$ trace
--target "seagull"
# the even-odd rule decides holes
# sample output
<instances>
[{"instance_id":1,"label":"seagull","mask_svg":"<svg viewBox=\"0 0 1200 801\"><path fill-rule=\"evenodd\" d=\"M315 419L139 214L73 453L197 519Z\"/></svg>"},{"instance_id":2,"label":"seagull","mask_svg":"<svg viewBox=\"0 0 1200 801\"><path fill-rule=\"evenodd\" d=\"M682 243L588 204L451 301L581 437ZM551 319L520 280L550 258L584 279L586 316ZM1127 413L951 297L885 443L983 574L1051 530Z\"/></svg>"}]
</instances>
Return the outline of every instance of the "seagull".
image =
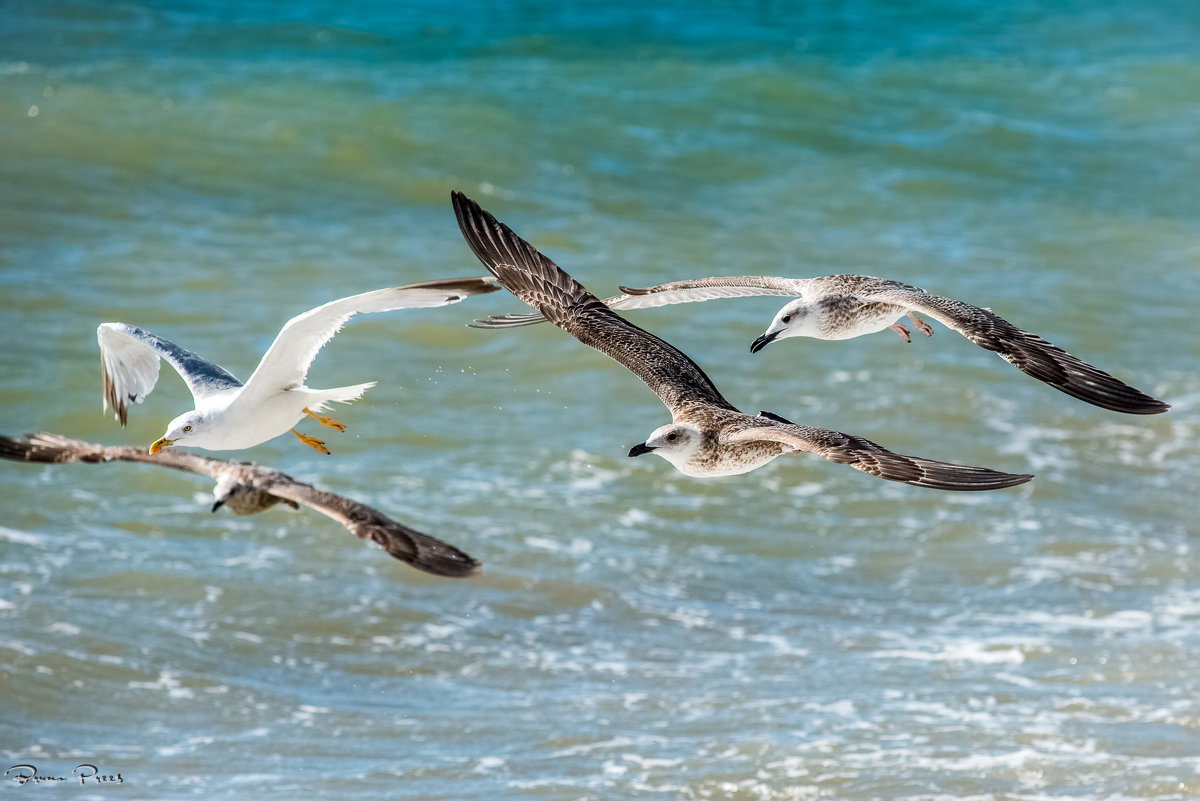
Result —
<instances>
[{"instance_id":1,"label":"seagull","mask_svg":"<svg viewBox=\"0 0 1200 801\"><path fill-rule=\"evenodd\" d=\"M672 413L673 423L657 428L646 441L631 448L630 457L654 452L684 474L695 477L729 476L749 472L785 453L805 451L884 479L943 490L987 490L1004 488L1030 481L1032 474L1011 474L896 454L862 437L796 424L767 411L751 417L735 408L720 393L699 366L672 345L623 319L553 262L461 192L454 191L451 196L460 229L473 252L503 286L557 326L628 368L652 389Z\"/></svg>"},{"instance_id":2,"label":"seagull","mask_svg":"<svg viewBox=\"0 0 1200 801\"><path fill-rule=\"evenodd\" d=\"M672 282L648 288L619 287L624 294L603 301L612 309L627 310L723 298L772 295L796 297L777 313L767 330L751 344L752 353L779 339L802 336L826 340L843 340L888 329L909 343L912 336L901 320L907 316L915 329L930 337L934 330L920 315L935 319L981 347L993 351L1025 373L1073 397L1102 408L1130 414L1156 414L1168 411L1171 406L1146 394L1062 350L1036 334L1021 329L987 309L937 295L897 281L868 276L844 274L805 279L764 276L714 277ZM476 321L473 328L507 328L544 322L541 314L509 314Z\"/></svg>"},{"instance_id":3,"label":"seagull","mask_svg":"<svg viewBox=\"0 0 1200 801\"><path fill-rule=\"evenodd\" d=\"M295 509L304 505L332 518L358 537L375 542L393 557L425 572L448 577L467 577L480 572L480 563L454 546L398 523L369 506L314 487L268 467L215 459L176 449L152 456L140 448L125 446L105 446L50 433L37 433L18 438L0 435L0 458L35 463L109 463L117 461L146 463L209 476L215 480L213 512L224 506L239 515L256 514L281 502Z\"/></svg>"},{"instance_id":4,"label":"seagull","mask_svg":"<svg viewBox=\"0 0 1200 801\"><path fill-rule=\"evenodd\" d=\"M359 397L376 382L323 390L303 385L309 366L319 351L354 314L440 306L459 302L468 296L500 289L492 277L474 277L433 281L372 291L335 300L292 318L285 324L245 385L223 368L142 328L122 323L102 323L96 331L101 354L104 409L113 408L116 419L125 427L129 401L143 402L157 382L161 357L177 370L192 392L195 408L171 420L164 435L149 446L152 455L171 445L186 445L212 450L238 450L255 446L291 430L304 444L328 455L324 441L296 431L294 426L307 415L323 425L344 432L345 425L320 413L333 401L347 403Z\"/></svg>"}]
</instances>

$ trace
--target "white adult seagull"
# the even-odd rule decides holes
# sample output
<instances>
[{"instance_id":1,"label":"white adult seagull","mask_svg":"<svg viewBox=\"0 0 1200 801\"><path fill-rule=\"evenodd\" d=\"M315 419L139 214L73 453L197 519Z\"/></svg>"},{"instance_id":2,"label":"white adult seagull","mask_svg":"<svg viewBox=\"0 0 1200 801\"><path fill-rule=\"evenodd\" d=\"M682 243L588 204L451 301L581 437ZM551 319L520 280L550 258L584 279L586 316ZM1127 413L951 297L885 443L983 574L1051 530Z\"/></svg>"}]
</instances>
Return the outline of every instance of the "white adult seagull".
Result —
<instances>
[{"instance_id":1,"label":"white adult seagull","mask_svg":"<svg viewBox=\"0 0 1200 801\"><path fill-rule=\"evenodd\" d=\"M330 389L314 389L303 385L310 365L318 352L354 314L441 306L461 301L467 296L495 291L499 286L491 276L440 280L372 291L335 300L290 319L284 326L245 385L225 369L142 328L122 323L102 323L98 329L105 411L111 405L122 426L126 425L129 401L141 403L157 383L161 357L172 365L186 382L193 395L195 408L171 420L164 435L149 446L151 455L170 445L186 445L212 450L247 449L291 430L303 443L328 455L324 441L295 431L294 426L307 415L342 432L345 425L321 414L332 401L348 403L376 384L372 382Z\"/></svg>"}]
</instances>

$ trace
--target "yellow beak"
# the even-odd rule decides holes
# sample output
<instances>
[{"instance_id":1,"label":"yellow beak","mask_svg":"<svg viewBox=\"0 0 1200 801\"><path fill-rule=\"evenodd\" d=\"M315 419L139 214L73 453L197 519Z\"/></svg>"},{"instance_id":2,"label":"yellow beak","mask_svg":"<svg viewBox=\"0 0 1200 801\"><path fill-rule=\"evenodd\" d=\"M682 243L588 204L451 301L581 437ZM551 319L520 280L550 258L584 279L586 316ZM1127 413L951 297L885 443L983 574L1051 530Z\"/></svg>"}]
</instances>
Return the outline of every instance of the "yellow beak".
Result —
<instances>
[{"instance_id":1,"label":"yellow beak","mask_svg":"<svg viewBox=\"0 0 1200 801\"><path fill-rule=\"evenodd\" d=\"M156 454L164 448L173 444L174 440L169 440L165 438L161 438L153 442L149 447L149 454Z\"/></svg>"}]
</instances>

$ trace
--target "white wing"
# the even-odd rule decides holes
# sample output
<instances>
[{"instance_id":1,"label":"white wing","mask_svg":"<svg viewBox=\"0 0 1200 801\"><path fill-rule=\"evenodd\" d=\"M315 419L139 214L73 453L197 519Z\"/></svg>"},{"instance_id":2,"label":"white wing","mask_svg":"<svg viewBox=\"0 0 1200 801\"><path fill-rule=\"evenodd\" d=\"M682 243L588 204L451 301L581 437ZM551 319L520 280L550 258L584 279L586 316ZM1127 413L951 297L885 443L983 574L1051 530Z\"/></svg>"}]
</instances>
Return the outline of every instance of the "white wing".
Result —
<instances>
[{"instance_id":1,"label":"white wing","mask_svg":"<svg viewBox=\"0 0 1200 801\"><path fill-rule=\"evenodd\" d=\"M495 279L489 276L434 281L372 291L332 301L293 318L286 323L246 383L245 397L274 393L281 388L301 385L313 360L319 351L353 315L402 309L436 307L458 302L471 295L495 291L500 288Z\"/></svg>"},{"instance_id":2,"label":"white wing","mask_svg":"<svg viewBox=\"0 0 1200 801\"><path fill-rule=\"evenodd\" d=\"M810 280L763 276L736 276L732 277L716 277L672 282L644 289L619 287L625 294L608 298L603 301L612 310L644 309L683 303L700 302L716 299L758 296L801 296ZM545 318L539 314L494 315L484 320L476 320L470 326L478 328L511 328L544 322Z\"/></svg>"},{"instance_id":3,"label":"white wing","mask_svg":"<svg viewBox=\"0 0 1200 801\"><path fill-rule=\"evenodd\" d=\"M129 401L141 403L153 389L158 379L160 357L169 362L186 382L196 402L213 393L241 386L241 382L223 368L144 329L122 323L103 323L96 329L101 356L103 395L105 411L111 405L122 426L126 425Z\"/></svg>"}]
</instances>

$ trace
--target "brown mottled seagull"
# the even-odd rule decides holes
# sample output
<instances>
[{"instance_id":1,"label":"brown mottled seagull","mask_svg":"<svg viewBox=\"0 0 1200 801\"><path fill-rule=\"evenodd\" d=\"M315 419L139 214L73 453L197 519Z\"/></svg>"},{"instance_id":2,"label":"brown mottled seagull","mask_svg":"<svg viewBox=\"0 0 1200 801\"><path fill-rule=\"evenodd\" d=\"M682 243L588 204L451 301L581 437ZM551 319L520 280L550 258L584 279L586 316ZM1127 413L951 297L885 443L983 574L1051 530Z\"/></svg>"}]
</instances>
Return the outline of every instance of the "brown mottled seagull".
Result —
<instances>
[{"instance_id":1,"label":"brown mottled seagull","mask_svg":"<svg viewBox=\"0 0 1200 801\"><path fill-rule=\"evenodd\" d=\"M755 469L788 452L809 452L878 477L924 487L947 490L989 490L1013 486L1031 480L1032 474L1014 474L899 455L861 437L795 424L768 412L753 416L740 412L723 397L700 367L675 347L623 319L550 260L472 200L456 190L451 197L461 231L474 253L504 287L575 338L616 360L642 379L669 408L674 421L653 431L649 438L629 451L629 457L655 452L688 476L701 477L736 475Z\"/></svg>"},{"instance_id":2,"label":"brown mottled seagull","mask_svg":"<svg viewBox=\"0 0 1200 801\"><path fill-rule=\"evenodd\" d=\"M282 502L294 509L303 504L335 520L358 537L375 542L393 557L425 572L448 577L466 577L480 572L480 563L454 546L398 523L369 506L300 482L281 472L262 466L216 459L173 449L153 456L141 448L125 446L105 446L49 433L38 433L19 438L0 436L0 458L33 463L107 463L118 461L145 463L208 476L215 480L213 512L225 505L237 515L255 514Z\"/></svg>"},{"instance_id":3,"label":"brown mottled seagull","mask_svg":"<svg viewBox=\"0 0 1200 801\"><path fill-rule=\"evenodd\" d=\"M468 296L499 290L491 276L432 281L372 291L335 300L294 317L285 324L245 385L227 370L144 329L122 323L102 323L96 331L101 354L104 407L111 405L122 426L126 425L129 400L141 403L157 383L161 358L176 368L191 390L196 408L171 420L164 435L149 446L152 454L170 445L185 445L214 450L235 450L249 448L290 431L305 444L328 455L324 441L296 431L294 426L307 415L324 425L344 432L344 424L320 414L331 401L347 403L359 397L376 382L323 390L304 386L307 371L319 351L354 314L435 307L459 302Z\"/></svg>"},{"instance_id":4,"label":"brown mottled seagull","mask_svg":"<svg viewBox=\"0 0 1200 801\"><path fill-rule=\"evenodd\" d=\"M1104 409L1131 414L1165 413L1171 406L1128 385L1059 348L1037 335L1018 328L989 310L936 295L897 281L859 275L835 275L806 279L759 276L714 277L672 282L644 289L621 287L623 294L603 301L611 308L620 310L645 308L723 298L776 295L798 298L785 305L775 316L769 328L751 344L752 353L779 339L802 336L826 340L843 340L888 329L910 343L910 333L901 321L907 315L916 329L931 337L934 329L918 315L930 316L983 348L993 351L1027 374L1067 394ZM539 314L509 314L476 321L475 327L504 328L544 322Z\"/></svg>"}]
</instances>

